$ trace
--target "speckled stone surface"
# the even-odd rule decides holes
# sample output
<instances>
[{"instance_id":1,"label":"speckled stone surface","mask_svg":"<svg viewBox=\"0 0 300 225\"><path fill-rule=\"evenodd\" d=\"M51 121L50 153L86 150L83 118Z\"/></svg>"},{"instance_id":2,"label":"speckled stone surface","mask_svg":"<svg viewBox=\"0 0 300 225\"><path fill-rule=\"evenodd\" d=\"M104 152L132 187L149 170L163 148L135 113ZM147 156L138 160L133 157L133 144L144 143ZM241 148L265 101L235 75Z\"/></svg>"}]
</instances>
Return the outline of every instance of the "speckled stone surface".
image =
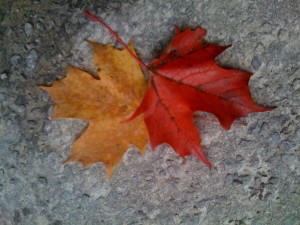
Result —
<instances>
[{"instance_id":1,"label":"speckled stone surface","mask_svg":"<svg viewBox=\"0 0 300 225\"><path fill-rule=\"evenodd\" d=\"M296 0L254 0L250 1L238 0L229 1L213 0L134 0L130 1L56 0L0 0L0 200L0 225L22 224L55 225L135 224L268 225L300 225L300 181L299 158L300 126L300 3ZM180 158L166 145L162 145L154 153L149 149L143 158L135 147L128 150L110 181L106 181L104 165L99 164L83 169L81 165L73 163L63 165L62 161L70 154L72 143L86 125L84 121L73 119L61 119L53 121L49 119L53 106L49 94L37 88L38 85L50 85L56 80L64 77L67 63L93 71L91 48L83 40L87 39L102 43L111 43L119 48L115 39L105 30L82 14L82 9L87 9L103 19L127 42L132 38L136 45L136 50L143 61L148 62L156 57L173 36L175 24L182 28L202 26L208 30L207 41L223 45L232 44L217 60L220 65L248 70L254 73L249 85L256 103L265 106L277 106L273 111L262 113L254 113L243 119L248 126L233 125L227 133L217 123L195 122L203 139L202 144L209 159L214 165L211 171L194 157Z\"/></svg>"}]
</instances>

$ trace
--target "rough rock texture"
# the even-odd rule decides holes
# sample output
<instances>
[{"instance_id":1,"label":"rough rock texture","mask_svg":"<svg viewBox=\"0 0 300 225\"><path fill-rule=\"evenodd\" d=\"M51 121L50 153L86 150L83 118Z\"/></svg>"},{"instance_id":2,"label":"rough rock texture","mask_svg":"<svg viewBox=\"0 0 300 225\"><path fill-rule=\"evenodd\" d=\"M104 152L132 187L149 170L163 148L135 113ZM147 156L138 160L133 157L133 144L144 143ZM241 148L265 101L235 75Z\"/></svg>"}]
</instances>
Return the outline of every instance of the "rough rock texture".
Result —
<instances>
[{"instance_id":1,"label":"rough rock texture","mask_svg":"<svg viewBox=\"0 0 300 225\"><path fill-rule=\"evenodd\" d=\"M38 0L0 0L0 7L0 167L0 224L40 224L44 225L77 224L207 224L300 225L300 173L299 166L300 114L300 3L296 0L254 0L250 1L238 0L229 1L213 0L133 0L129 1L57 0L42 1ZM103 43L110 43L119 46L113 37L101 27L84 16L82 11L85 7L109 23L127 43L133 37L140 57L146 62L156 57L173 35L175 23L181 28L203 26L208 30L208 41L224 45L232 43L232 47L218 58L218 63L224 66L245 69L255 73L250 82L251 91L256 102L264 106L277 106L275 110L264 113L254 113L244 119L248 126L235 125L226 133L218 124L195 121L203 138L203 145L208 157L215 164L211 170L193 157L188 157L184 161L165 145L153 152L149 149L143 158L135 148L128 150L110 181L106 180L104 166L99 164L83 169L80 164L71 163L65 165L61 163L70 154L72 143L86 125L83 121L72 119L49 120L49 116L53 107L49 94L38 89L37 85L51 85L55 80L64 77L67 63L93 71L91 48L82 40L87 39Z\"/></svg>"}]
</instances>

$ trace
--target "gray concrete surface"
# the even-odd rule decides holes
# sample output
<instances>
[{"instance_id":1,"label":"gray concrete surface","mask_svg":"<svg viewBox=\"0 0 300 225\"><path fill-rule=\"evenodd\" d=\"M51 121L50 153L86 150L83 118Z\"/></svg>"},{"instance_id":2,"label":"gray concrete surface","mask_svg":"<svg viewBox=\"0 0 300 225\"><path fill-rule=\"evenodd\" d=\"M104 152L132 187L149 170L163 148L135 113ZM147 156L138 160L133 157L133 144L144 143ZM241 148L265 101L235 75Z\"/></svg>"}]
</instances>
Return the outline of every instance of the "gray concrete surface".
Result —
<instances>
[{"instance_id":1,"label":"gray concrete surface","mask_svg":"<svg viewBox=\"0 0 300 225\"><path fill-rule=\"evenodd\" d=\"M300 225L300 173L299 166L300 114L300 5L298 0L235 0L231 1L211 0L144 0L118 1L70 0L66 1L52 0L0 0L0 151L0 224L82 225L113 224L173 224L290 225ZM175 23L181 28L203 26L208 30L207 40L214 43L234 45L218 58L218 63L227 67L243 68L256 74L250 80L251 91L256 102L265 106L278 106L272 112L254 113L244 119L248 126L235 125L226 133L217 123L195 122L203 138L203 145L208 157L215 166L210 170L193 157L187 157L185 162L166 146L162 146L154 152L148 150L144 158L133 148L128 150L110 181L106 181L104 165L97 164L85 169L79 164L72 163L65 165L60 164L70 154L72 142L86 125L83 121L72 119L49 120L49 116L53 107L49 94L38 89L37 85L51 85L54 81L64 77L67 63L93 71L91 50L82 39L88 39L102 43L110 43L119 46L115 39L97 24L86 18L81 11L85 8L103 18L127 42L133 37L140 58L147 62L156 57L172 37Z\"/></svg>"}]
</instances>

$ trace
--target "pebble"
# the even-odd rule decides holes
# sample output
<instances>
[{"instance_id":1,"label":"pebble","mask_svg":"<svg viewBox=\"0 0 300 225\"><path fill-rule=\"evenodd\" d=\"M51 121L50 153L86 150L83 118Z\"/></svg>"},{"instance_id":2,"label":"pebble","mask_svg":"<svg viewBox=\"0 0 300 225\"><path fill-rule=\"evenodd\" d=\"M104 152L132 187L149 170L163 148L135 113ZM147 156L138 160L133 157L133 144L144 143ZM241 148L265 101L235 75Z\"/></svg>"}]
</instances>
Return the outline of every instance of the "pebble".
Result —
<instances>
[{"instance_id":1,"label":"pebble","mask_svg":"<svg viewBox=\"0 0 300 225\"><path fill-rule=\"evenodd\" d=\"M54 20L50 20L48 23L48 28L50 29L54 27L55 27L55 23Z\"/></svg>"},{"instance_id":2,"label":"pebble","mask_svg":"<svg viewBox=\"0 0 300 225\"><path fill-rule=\"evenodd\" d=\"M0 93L0 102L4 102L2 101L6 100L6 96L2 93Z\"/></svg>"},{"instance_id":3,"label":"pebble","mask_svg":"<svg viewBox=\"0 0 300 225\"><path fill-rule=\"evenodd\" d=\"M7 79L8 77L9 76L5 73L3 73L0 75L0 79L3 80Z\"/></svg>"},{"instance_id":4,"label":"pebble","mask_svg":"<svg viewBox=\"0 0 300 225\"><path fill-rule=\"evenodd\" d=\"M21 63L21 59L22 59L20 55L18 54L14 54L10 57L10 61L9 59L11 65L14 66L16 66Z\"/></svg>"},{"instance_id":5,"label":"pebble","mask_svg":"<svg viewBox=\"0 0 300 225\"><path fill-rule=\"evenodd\" d=\"M296 80L293 80L292 84L293 86L294 91L295 90L299 90L300 88L300 79L295 79Z\"/></svg>"},{"instance_id":6,"label":"pebble","mask_svg":"<svg viewBox=\"0 0 300 225\"><path fill-rule=\"evenodd\" d=\"M32 24L28 22L29 23L26 23L24 27L25 33L27 36L31 36L33 32L33 25Z\"/></svg>"},{"instance_id":7,"label":"pebble","mask_svg":"<svg viewBox=\"0 0 300 225\"><path fill-rule=\"evenodd\" d=\"M261 62L258 57L254 57L252 60L251 64L254 69L258 70L261 66Z\"/></svg>"},{"instance_id":8,"label":"pebble","mask_svg":"<svg viewBox=\"0 0 300 225\"><path fill-rule=\"evenodd\" d=\"M37 22L37 29L42 32L46 30L46 29L43 23L39 22L38 24Z\"/></svg>"},{"instance_id":9,"label":"pebble","mask_svg":"<svg viewBox=\"0 0 300 225\"><path fill-rule=\"evenodd\" d=\"M260 52L260 53L264 51L265 49L264 45L262 43L258 43L255 48L254 51L256 52Z\"/></svg>"},{"instance_id":10,"label":"pebble","mask_svg":"<svg viewBox=\"0 0 300 225\"><path fill-rule=\"evenodd\" d=\"M40 2L40 0L33 0L32 3L35 4L39 4Z\"/></svg>"},{"instance_id":11,"label":"pebble","mask_svg":"<svg viewBox=\"0 0 300 225\"><path fill-rule=\"evenodd\" d=\"M35 49L31 49L28 54L27 53L25 60L26 58L26 70L29 71L33 71L35 68L37 63L38 57L38 53Z\"/></svg>"},{"instance_id":12,"label":"pebble","mask_svg":"<svg viewBox=\"0 0 300 225\"><path fill-rule=\"evenodd\" d=\"M278 33L278 36L279 40L284 41L284 40L288 40L289 36L289 34L287 30L281 29L280 29Z\"/></svg>"}]
</instances>

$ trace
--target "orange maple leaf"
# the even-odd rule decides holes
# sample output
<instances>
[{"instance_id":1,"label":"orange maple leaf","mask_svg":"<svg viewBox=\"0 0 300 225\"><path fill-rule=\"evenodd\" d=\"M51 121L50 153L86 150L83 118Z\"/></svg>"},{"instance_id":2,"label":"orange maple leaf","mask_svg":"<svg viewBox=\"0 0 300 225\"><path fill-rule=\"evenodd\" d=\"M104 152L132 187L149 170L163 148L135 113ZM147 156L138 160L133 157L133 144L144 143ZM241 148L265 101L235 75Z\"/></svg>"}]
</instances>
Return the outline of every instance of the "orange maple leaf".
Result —
<instances>
[{"instance_id":1,"label":"orange maple leaf","mask_svg":"<svg viewBox=\"0 0 300 225\"><path fill-rule=\"evenodd\" d=\"M138 106L145 93L147 85L142 72L139 66L126 50L118 50L109 45L100 45L89 41L94 50L94 62L99 72L100 81L94 78L86 72L72 66L68 66L68 70L66 78L54 82L53 87L40 87L50 93L55 106L52 118L77 118L88 120L89 124L87 129L74 143L71 155L65 162L80 162L86 167L93 163L102 162L106 165L107 172L107 176L111 177L113 171L123 155L132 143L139 148L143 155L148 138L146 127L142 118L129 123L122 123ZM134 53L133 44L130 44L130 48Z\"/></svg>"}]
</instances>

